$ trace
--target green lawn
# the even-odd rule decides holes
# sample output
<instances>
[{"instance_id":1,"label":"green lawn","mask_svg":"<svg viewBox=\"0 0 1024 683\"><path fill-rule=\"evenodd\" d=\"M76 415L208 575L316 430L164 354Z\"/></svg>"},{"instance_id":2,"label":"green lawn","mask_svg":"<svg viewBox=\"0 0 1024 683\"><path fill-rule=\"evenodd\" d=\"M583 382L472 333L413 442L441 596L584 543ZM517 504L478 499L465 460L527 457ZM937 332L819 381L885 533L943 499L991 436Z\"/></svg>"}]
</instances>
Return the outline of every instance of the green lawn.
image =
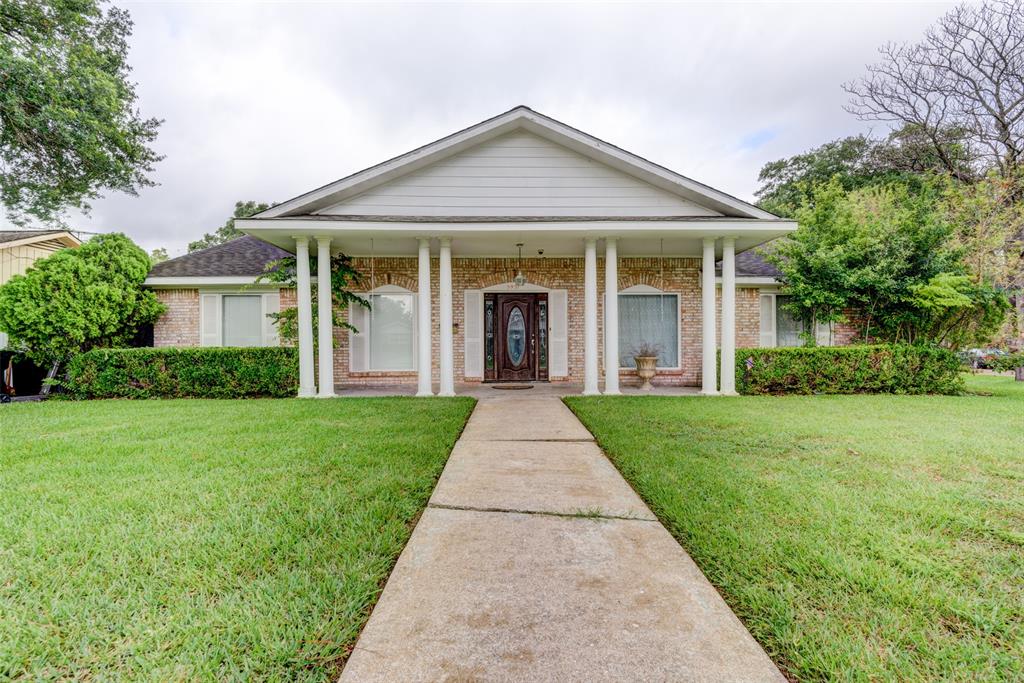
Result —
<instances>
[{"instance_id":1,"label":"green lawn","mask_svg":"<svg viewBox=\"0 0 1024 683\"><path fill-rule=\"evenodd\" d=\"M429 495L474 403L471 399L400 399L55 402L0 406L0 679L196 680L329 680L336 676Z\"/></svg>"},{"instance_id":2,"label":"green lawn","mask_svg":"<svg viewBox=\"0 0 1024 683\"><path fill-rule=\"evenodd\" d=\"M691 555L776 662L793 677L803 680L1024 680L1024 383L992 376L969 378L969 388L993 394L955 397L860 396L699 398L681 397L570 398L566 401L592 431L617 466Z\"/></svg>"}]
</instances>

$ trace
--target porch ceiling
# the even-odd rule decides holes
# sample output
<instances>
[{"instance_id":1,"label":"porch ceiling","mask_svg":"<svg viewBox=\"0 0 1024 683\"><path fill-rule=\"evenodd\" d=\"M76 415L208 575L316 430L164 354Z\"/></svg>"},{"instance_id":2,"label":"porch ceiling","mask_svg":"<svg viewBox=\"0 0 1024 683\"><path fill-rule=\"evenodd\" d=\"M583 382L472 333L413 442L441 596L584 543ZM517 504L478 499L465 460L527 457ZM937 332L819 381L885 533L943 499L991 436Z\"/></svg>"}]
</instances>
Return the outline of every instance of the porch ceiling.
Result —
<instances>
[{"instance_id":1,"label":"porch ceiling","mask_svg":"<svg viewBox=\"0 0 1024 683\"><path fill-rule=\"evenodd\" d=\"M687 220L634 220L484 221L382 221L303 220L286 218L237 220L236 228L291 252L295 250L294 237L332 237L332 251L357 256L416 256L419 238L451 237L453 257L508 257L517 255L516 243L523 243L523 257L534 257L542 249L545 256L584 256L584 238L617 237L619 257L656 256L660 255L700 257L704 237L735 237L737 252L747 250L795 230L796 222L739 219Z\"/></svg>"}]
</instances>

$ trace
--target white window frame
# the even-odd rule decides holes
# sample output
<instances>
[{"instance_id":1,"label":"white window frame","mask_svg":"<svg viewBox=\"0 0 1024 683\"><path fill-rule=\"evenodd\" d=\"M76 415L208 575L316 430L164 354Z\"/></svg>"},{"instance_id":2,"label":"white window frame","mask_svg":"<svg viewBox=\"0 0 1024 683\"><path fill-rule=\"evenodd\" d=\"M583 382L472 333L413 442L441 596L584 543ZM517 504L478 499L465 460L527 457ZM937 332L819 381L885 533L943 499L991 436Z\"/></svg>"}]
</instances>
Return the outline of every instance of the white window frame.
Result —
<instances>
[{"instance_id":1,"label":"white window frame","mask_svg":"<svg viewBox=\"0 0 1024 683\"><path fill-rule=\"evenodd\" d=\"M759 297L770 298L771 332L770 331L771 342L769 346L762 345L762 348L778 348L777 331L777 297L787 295L778 291L770 291L760 290ZM829 323L816 323L816 337L819 336L819 326L827 326L829 335L829 340L828 344L818 344L824 346L834 346L834 332L833 325L830 321ZM758 302L759 322L759 332L763 332L760 328L761 322L760 317L761 305L761 299L759 298ZM759 334L759 341L762 337Z\"/></svg>"},{"instance_id":2,"label":"white window frame","mask_svg":"<svg viewBox=\"0 0 1024 683\"><path fill-rule=\"evenodd\" d=\"M616 292L618 296L626 295L631 296L642 296L675 297L675 303L677 348L677 364L673 366L657 366L658 370L670 371L682 369L682 333L681 326L682 318L680 308L680 292L664 291L648 285L636 285ZM620 369L635 370L635 366L620 366ZM620 349L622 343L620 337Z\"/></svg>"},{"instance_id":3,"label":"white window frame","mask_svg":"<svg viewBox=\"0 0 1024 683\"><path fill-rule=\"evenodd\" d=\"M410 368L375 368L372 364L372 351L373 337L371 332L372 327L368 322L366 332L366 366L368 372L382 373L393 372L417 372L419 363L418 352L418 337L419 333L418 322L419 294L410 290L396 285L385 285L361 295L371 302L371 307L367 314L372 316L372 297L379 295L406 295L411 297L413 318L412 331L412 363Z\"/></svg>"},{"instance_id":4,"label":"white window frame","mask_svg":"<svg viewBox=\"0 0 1024 683\"><path fill-rule=\"evenodd\" d=\"M266 330L267 315L280 312L280 288L247 288L245 289L199 289L200 346L204 345L210 348L224 347L224 296L258 296L261 300L260 316L261 330ZM214 296L216 300L216 317L218 324L216 344L204 344L203 317L203 296ZM270 348L281 345L280 334L275 333L273 343L268 343L266 333L261 338L261 344L256 347L237 347L241 348ZM276 295L276 302L268 301L268 295ZM276 323L273 328L276 332Z\"/></svg>"},{"instance_id":5,"label":"white window frame","mask_svg":"<svg viewBox=\"0 0 1024 683\"><path fill-rule=\"evenodd\" d=\"M265 300L262 294L258 293L239 292L237 293L227 293L219 296L218 307L218 313L220 320L220 345L225 346L226 327L225 298L229 298L247 297L259 300L259 312L257 321L259 329L259 344L248 348L262 347L265 342L264 333L264 323L266 315L266 310Z\"/></svg>"}]
</instances>

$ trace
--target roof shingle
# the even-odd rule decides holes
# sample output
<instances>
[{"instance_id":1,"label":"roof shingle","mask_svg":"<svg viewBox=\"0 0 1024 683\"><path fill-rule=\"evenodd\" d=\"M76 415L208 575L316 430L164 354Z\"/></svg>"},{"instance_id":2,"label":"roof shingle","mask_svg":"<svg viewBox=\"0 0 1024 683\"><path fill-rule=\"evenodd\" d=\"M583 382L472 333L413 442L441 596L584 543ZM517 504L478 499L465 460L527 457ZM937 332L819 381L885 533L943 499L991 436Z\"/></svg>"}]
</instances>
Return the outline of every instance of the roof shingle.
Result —
<instances>
[{"instance_id":1,"label":"roof shingle","mask_svg":"<svg viewBox=\"0 0 1024 683\"><path fill-rule=\"evenodd\" d=\"M9 230L7 231L0 231L0 244L17 241L25 239L50 235L57 235L64 234L66 230Z\"/></svg>"},{"instance_id":2,"label":"roof shingle","mask_svg":"<svg viewBox=\"0 0 1024 683\"><path fill-rule=\"evenodd\" d=\"M228 276L256 276L263 273L267 264L291 255L285 250L251 236L246 235L225 243L190 253L155 265L149 273L149 277L205 277Z\"/></svg>"}]
</instances>

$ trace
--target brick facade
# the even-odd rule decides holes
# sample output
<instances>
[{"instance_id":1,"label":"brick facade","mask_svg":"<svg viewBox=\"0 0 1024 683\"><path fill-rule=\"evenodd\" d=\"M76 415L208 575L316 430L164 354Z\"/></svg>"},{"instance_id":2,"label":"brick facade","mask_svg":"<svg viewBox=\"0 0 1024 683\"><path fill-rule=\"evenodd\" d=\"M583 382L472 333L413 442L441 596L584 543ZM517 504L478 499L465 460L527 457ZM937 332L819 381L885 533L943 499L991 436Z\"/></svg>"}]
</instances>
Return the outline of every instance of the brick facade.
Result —
<instances>
[{"instance_id":1,"label":"brick facade","mask_svg":"<svg viewBox=\"0 0 1024 683\"><path fill-rule=\"evenodd\" d=\"M647 285L679 296L680 368L673 370L660 370L654 384L696 385L700 382L701 364L700 258L619 258L619 290L638 285ZM584 361L583 258L523 258L522 269L530 284L550 289L565 289L568 295L568 377L551 376L551 381L582 382ZM456 381L465 381L465 291L482 289L511 282L520 263L516 258L456 258L452 259L453 281L454 365ZM355 257L354 266L366 275L366 289L395 285L415 292L417 288L417 258L382 257L373 259ZM416 372L349 372L349 332L338 329L335 333L335 378L338 383L384 384L416 381ZM759 303L757 290L739 288L737 292L737 346L756 346L759 341ZM603 331L604 259L598 258L598 358L603 356ZM432 320L435 326L439 318L439 266L437 257L431 259ZM439 345L436 334L432 336L433 378L438 381ZM621 370L622 384L638 383L634 370ZM604 373L603 359L599 364L602 377Z\"/></svg>"},{"instance_id":2,"label":"brick facade","mask_svg":"<svg viewBox=\"0 0 1024 683\"><path fill-rule=\"evenodd\" d=\"M700 272L700 258L619 258L619 291L644 284L679 297L680 368L660 370L653 383L668 385L700 385L702 351ZM551 381L582 382L584 361L584 326L583 258L523 258L522 269L530 284L549 289L565 289L568 296L568 377L551 376ZM456 382L465 381L465 290L479 290L511 282L520 263L516 258L455 258L452 265L453 277L454 366ZM195 290L157 290L157 297L168 306L168 312L154 327L155 346L199 346L199 291ZM353 258L354 266L364 274L366 290L393 285L415 292L418 288L417 259L413 257L380 257L373 259ZM336 383L392 384L416 382L416 371L395 372L388 371L350 372L348 330L336 328L334 358ZM759 345L760 322L759 291L754 288L738 288L736 296L737 347L746 347ZM600 374L604 374L603 337L604 259L598 258L598 348ZM439 319L439 265L436 257L431 259L432 321L435 328ZM439 342L435 331L432 337L432 364L434 381L439 379ZM282 310L296 305L296 291L282 288L280 305ZM639 383L634 370L621 370L620 377L623 385Z\"/></svg>"},{"instance_id":3,"label":"brick facade","mask_svg":"<svg viewBox=\"0 0 1024 683\"><path fill-rule=\"evenodd\" d=\"M159 347L171 346L192 347L200 345L200 316L199 291L195 289L169 289L155 291L158 300L166 306L166 312L154 325L154 346Z\"/></svg>"}]
</instances>

